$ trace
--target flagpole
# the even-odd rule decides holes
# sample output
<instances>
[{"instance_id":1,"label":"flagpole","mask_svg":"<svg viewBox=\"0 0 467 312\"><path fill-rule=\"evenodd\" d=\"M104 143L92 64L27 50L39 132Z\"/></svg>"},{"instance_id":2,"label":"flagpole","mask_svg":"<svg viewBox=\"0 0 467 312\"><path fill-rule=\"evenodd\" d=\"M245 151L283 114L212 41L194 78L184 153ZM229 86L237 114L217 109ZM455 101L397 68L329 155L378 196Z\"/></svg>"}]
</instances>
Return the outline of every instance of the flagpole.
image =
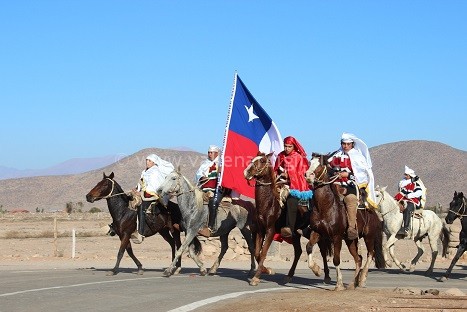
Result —
<instances>
[{"instance_id":1,"label":"flagpole","mask_svg":"<svg viewBox=\"0 0 467 312\"><path fill-rule=\"evenodd\" d=\"M214 197L214 202L216 202L218 197L219 189L221 185L224 171L223 169L224 161L224 151L225 151L228 134L228 130L229 128L232 111L232 108L236 89L237 75L237 71L235 71L233 84L229 106L228 110L227 119L224 132L222 148L219 157L219 166L221 170L220 174L218 174L218 178L216 190Z\"/></svg>"}]
</instances>

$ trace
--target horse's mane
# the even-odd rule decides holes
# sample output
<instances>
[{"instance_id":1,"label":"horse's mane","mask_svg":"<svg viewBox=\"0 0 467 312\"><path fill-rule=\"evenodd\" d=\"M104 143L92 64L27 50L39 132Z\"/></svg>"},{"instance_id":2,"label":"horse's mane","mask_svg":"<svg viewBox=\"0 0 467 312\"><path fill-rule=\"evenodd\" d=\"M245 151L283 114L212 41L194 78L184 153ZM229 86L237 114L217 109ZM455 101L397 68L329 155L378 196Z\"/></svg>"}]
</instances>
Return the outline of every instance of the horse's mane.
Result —
<instances>
[{"instance_id":1,"label":"horse's mane","mask_svg":"<svg viewBox=\"0 0 467 312\"><path fill-rule=\"evenodd\" d=\"M184 180L185 182L188 186L190 190L194 190L194 194L195 202L197 208L202 208L204 203L203 202L203 192L198 188L193 186L191 182L183 175L179 172L177 172Z\"/></svg>"}]
</instances>

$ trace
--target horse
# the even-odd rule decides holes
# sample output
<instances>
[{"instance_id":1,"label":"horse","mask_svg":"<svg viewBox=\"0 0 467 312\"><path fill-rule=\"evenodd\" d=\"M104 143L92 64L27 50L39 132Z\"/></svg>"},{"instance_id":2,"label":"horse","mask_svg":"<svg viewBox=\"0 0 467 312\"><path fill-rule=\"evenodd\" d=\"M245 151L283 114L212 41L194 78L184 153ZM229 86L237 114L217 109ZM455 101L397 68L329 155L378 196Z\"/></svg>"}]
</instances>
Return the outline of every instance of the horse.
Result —
<instances>
[{"instance_id":1,"label":"horse","mask_svg":"<svg viewBox=\"0 0 467 312\"><path fill-rule=\"evenodd\" d=\"M119 266L125 250L135 263L138 269L138 274L142 275L144 271L141 263L134 254L130 240L131 234L136 230L137 222L137 214L135 210L130 209L129 205L131 196L125 193L120 186L114 179L114 172L107 176L103 172L103 179L94 186L86 196L87 201L91 203L98 200L106 199L108 208L112 218L113 226L115 232L120 239L120 246L117 255L117 260L114 268L106 275L116 275L119 271ZM174 259L176 249L181 245L180 232L176 228L171 235L167 223L169 216L166 214L160 214L156 215L148 214L146 217L146 224L144 234L147 238L158 233L168 242L172 250L172 259ZM179 222L178 206L174 202L169 202L167 208L172 214L172 221L176 223ZM194 258L200 251L201 245L199 241L194 243ZM176 265L179 271L181 267L181 260Z\"/></svg>"},{"instance_id":2,"label":"horse","mask_svg":"<svg viewBox=\"0 0 467 312\"><path fill-rule=\"evenodd\" d=\"M342 273L340 267L340 254L342 246L342 240L344 240L356 264L353 280L348 286L349 290L359 286L359 278L363 281L365 276L360 275L362 262L362 258L358 253L358 240L348 240L346 232L348 224L345 207L337 194L333 181L329 179L326 162L327 155L313 154L309 168L306 173L307 178L314 186L314 207L310 222L312 232L306 246L306 250L308 255L308 266L316 276L320 275L321 269L317 263L313 260L313 246L320 241L324 241L328 251L332 250L333 260L337 276L335 291L345 290L343 282ZM326 270L327 264L324 257L323 262Z\"/></svg>"},{"instance_id":3,"label":"horse","mask_svg":"<svg viewBox=\"0 0 467 312\"><path fill-rule=\"evenodd\" d=\"M255 214L255 225L253 228L253 235L255 238L255 257L258 263L258 268L254 276L250 282L250 286L257 286L260 281L261 273L274 274L273 270L264 266L266 256L275 234L280 232L280 228L285 225L285 209L281 209L280 204L279 194L277 189L276 178L270 159L272 153L267 155L263 153L259 153L256 157L252 159L250 163L244 170L244 175L248 182L253 179L256 179L255 188L255 203L256 207ZM302 251L300 240L301 235L292 235L292 244L294 248L294 259L291 267L284 282L286 283L290 281L294 275L296 267ZM308 224L307 222L300 224L301 220L309 220L309 211L306 217L297 218L296 228L306 228ZM328 273L326 277L330 281Z\"/></svg>"},{"instance_id":4,"label":"horse","mask_svg":"<svg viewBox=\"0 0 467 312\"><path fill-rule=\"evenodd\" d=\"M175 257L172 263L164 272L164 276L168 277L172 275L176 267L176 262L181 256L190 242L195 239L199 230L205 226L208 218L208 207L203 204L203 192L198 188L192 185L185 176L175 169L171 174L168 175L157 191L163 198L167 198L171 196L176 196L182 217L182 227L186 229L186 235L185 240L176 252ZM253 255L254 245L250 228L253 205L249 202L241 200L233 200L231 206L222 202L219 206L216 221L218 228L210 237L219 237L221 244L221 250L218 257L207 273L202 262L197 262L201 275L212 275L216 274L217 270L228 247L228 236L232 229L238 227L246 240L251 256L251 265L249 274L253 273L256 267Z\"/></svg>"},{"instance_id":5,"label":"horse","mask_svg":"<svg viewBox=\"0 0 467 312\"><path fill-rule=\"evenodd\" d=\"M432 210L419 210L415 212L422 217L413 217L411 227L409 231L409 237L413 239L418 249L417 255L414 257L408 270L409 272L413 272L417 263L424 252L422 241L427 236L432 252L431 263L425 274L428 275L432 274L434 265L438 252L437 242L439 237L443 242L446 238L442 229L442 221ZM376 202L384 223L384 231L387 237L387 241L384 247L389 253L393 261L402 271L406 271L406 266L397 259L394 252L394 243L405 236L398 234L403 222L403 216L400 210L399 203L386 191L386 187L376 187L375 191L376 195Z\"/></svg>"},{"instance_id":6,"label":"horse","mask_svg":"<svg viewBox=\"0 0 467 312\"><path fill-rule=\"evenodd\" d=\"M459 259L467 249L467 215L466 198L462 192L455 192L453 199L450 204L449 212L445 218L446 224L452 224L456 218L460 218L462 228L459 234L459 240L460 242L457 248L457 252L452 260L450 265L445 274L439 281L447 281L451 273L453 268Z\"/></svg>"}]
</instances>

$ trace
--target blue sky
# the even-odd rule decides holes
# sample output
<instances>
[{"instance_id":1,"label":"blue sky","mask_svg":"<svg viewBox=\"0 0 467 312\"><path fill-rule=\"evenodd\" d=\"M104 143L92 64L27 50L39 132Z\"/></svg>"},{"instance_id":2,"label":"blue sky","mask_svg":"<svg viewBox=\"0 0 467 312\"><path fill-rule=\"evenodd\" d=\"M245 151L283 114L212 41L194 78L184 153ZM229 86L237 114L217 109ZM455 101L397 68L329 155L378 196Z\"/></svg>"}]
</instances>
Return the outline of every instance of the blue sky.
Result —
<instances>
[{"instance_id":1,"label":"blue sky","mask_svg":"<svg viewBox=\"0 0 467 312\"><path fill-rule=\"evenodd\" d=\"M20 1L3 1L0 7L0 97L1 109L0 166L36 169L48 167L72 158L98 157L108 155L129 155L148 147L166 148L184 146L204 153L210 144L222 145L224 131L235 71L277 125L283 136L294 135L309 152L327 152L337 149L342 131L355 133L371 147L387 143L410 140L437 141L465 151L467 147L466 130L467 80L467 1L245 1L82 1Z\"/></svg>"}]
</instances>

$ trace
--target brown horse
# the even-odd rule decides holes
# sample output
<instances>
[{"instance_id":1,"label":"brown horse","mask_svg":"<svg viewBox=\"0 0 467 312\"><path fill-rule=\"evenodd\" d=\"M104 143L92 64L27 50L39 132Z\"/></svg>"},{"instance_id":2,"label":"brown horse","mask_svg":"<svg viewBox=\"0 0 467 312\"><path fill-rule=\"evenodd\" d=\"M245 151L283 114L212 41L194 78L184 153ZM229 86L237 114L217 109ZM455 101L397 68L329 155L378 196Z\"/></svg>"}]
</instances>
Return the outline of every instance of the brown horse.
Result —
<instances>
[{"instance_id":1,"label":"brown horse","mask_svg":"<svg viewBox=\"0 0 467 312\"><path fill-rule=\"evenodd\" d=\"M285 225L285 209L281 209L279 201L279 196L276 183L276 177L270 159L271 154L259 153L251 162L244 171L244 175L247 180L256 179L255 190L255 198L256 212L254 216L254 226L252 230L255 241L255 257L258 263L258 267L254 277L250 280L250 285L255 286L259 284L261 273L274 274L273 269L264 267L264 262L275 233L280 233L280 228ZM294 259L285 281L289 282L294 275L296 267L302 251L300 240L301 235L292 235L292 244L294 248ZM309 224L309 212L301 218L297 218L296 228L306 228ZM300 221L305 220L305 223Z\"/></svg>"},{"instance_id":2,"label":"brown horse","mask_svg":"<svg viewBox=\"0 0 467 312\"><path fill-rule=\"evenodd\" d=\"M129 208L129 204L131 197L124 192L119 184L114 179L113 171L108 177L103 173L103 178L86 196L87 201L91 203L97 200L106 199L109 211L113 221L113 227L115 232L119 237L121 241L116 263L114 267L107 275L113 275L117 274L119 270L119 266L125 250L135 263L138 269L138 274L143 274L143 270L141 262L137 259L133 252L130 240L131 234L136 230L137 220L137 215L136 211ZM170 215L161 213L156 215L148 214L145 219L146 224L143 236L148 237L158 233L170 244L172 251L172 259L174 258L176 250L181 246L180 233L176 228L171 234L166 224ZM177 204L169 201L167 208L171 214L172 222L180 224L181 215ZM201 250L201 246L198 240L194 241L194 254L199 254ZM179 271L181 265L181 259L176 265Z\"/></svg>"},{"instance_id":3,"label":"brown horse","mask_svg":"<svg viewBox=\"0 0 467 312\"><path fill-rule=\"evenodd\" d=\"M319 266L313 259L312 255L313 251L313 247L318 241L323 240L329 249L333 246L333 263L336 269L337 277L335 290L341 290L345 289L340 266L340 254L342 246L342 240L344 240L354 260L356 265L353 281L347 288L351 289L358 285L358 278L361 268L362 260L358 253L358 240L350 240L346 238L347 221L346 210L339 198L336 191L333 190L333 185L329 178L324 157L318 157L314 154L307 172L307 176L310 182L314 183L314 207L310 222L312 231L306 249L308 256L308 267L319 277L321 270ZM323 261L325 266L327 261Z\"/></svg>"}]
</instances>

